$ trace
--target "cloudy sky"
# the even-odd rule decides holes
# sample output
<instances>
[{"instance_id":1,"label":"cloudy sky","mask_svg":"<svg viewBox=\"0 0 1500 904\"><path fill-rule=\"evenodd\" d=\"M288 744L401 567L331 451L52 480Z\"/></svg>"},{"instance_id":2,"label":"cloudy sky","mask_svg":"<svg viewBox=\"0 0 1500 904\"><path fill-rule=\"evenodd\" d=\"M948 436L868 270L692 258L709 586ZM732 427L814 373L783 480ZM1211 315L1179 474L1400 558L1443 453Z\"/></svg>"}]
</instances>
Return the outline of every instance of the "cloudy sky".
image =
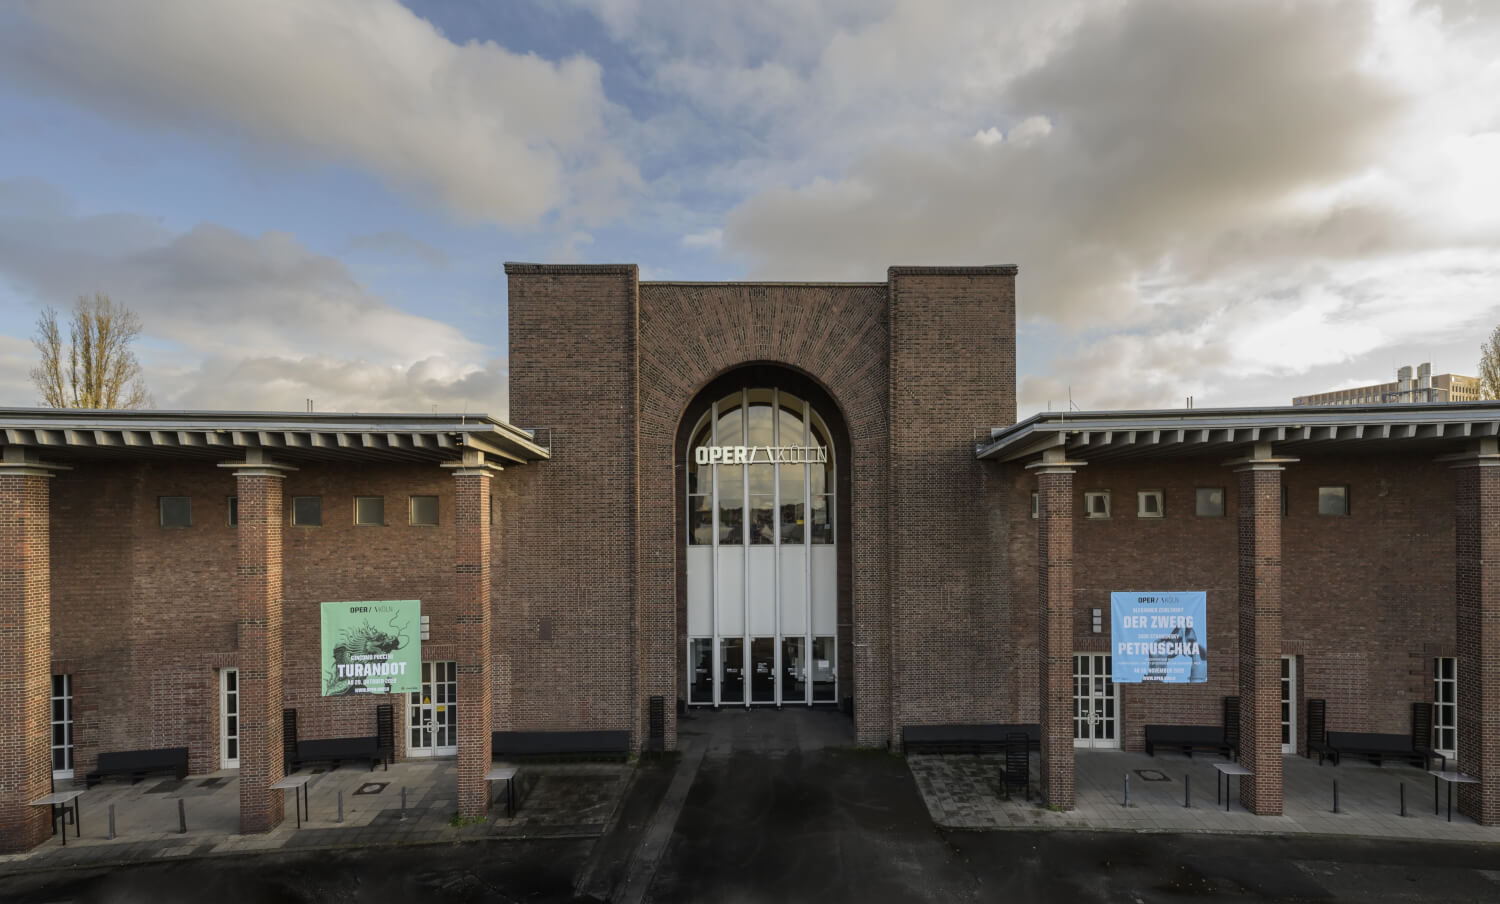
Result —
<instances>
[{"instance_id":1,"label":"cloudy sky","mask_svg":"<svg viewBox=\"0 0 1500 904\"><path fill-rule=\"evenodd\" d=\"M1500 4L1487 0L1048 0L569 0L256 0L12 0L0 8L0 405L33 405L31 336L40 310L101 290L138 311L146 330L138 348L158 408L328 409L507 413L505 260L640 263L644 279L882 280L889 264L1016 263L1020 268L1021 413L1072 404L1081 408L1288 404L1292 395L1391 379L1397 366L1431 360L1437 372L1474 373L1479 344L1500 318Z\"/></svg>"}]
</instances>

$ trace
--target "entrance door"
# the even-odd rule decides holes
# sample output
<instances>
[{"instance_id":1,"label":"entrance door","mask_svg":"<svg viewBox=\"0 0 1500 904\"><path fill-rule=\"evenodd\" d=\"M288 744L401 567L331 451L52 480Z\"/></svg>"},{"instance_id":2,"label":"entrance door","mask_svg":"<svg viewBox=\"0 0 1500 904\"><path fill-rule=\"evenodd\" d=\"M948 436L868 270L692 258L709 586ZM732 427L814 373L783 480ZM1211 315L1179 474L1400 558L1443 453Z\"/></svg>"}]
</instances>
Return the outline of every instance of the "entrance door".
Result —
<instances>
[{"instance_id":1,"label":"entrance door","mask_svg":"<svg viewBox=\"0 0 1500 904\"><path fill-rule=\"evenodd\" d=\"M238 693L237 669L221 669L220 674L220 713L221 769L239 768Z\"/></svg>"},{"instance_id":2,"label":"entrance door","mask_svg":"<svg viewBox=\"0 0 1500 904\"><path fill-rule=\"evenodd\" d=\"M1281 749L1284 754L1295 754L1297 749L1296 728L1296 701L1297 697L1295 657L1285 656L1281 658Z\"/></svg>"},{"instance_id":3,"label":"entrance door","mask_svg":"<svg viewBox=\"0 0 1500 904\"><path fill-rule=\"evenodd\" d=\"M423 662L421 691L410 694L409 713L410 738L407 752L409 756L427 756L452 755L457 753L456 684L456 662Z\"/></svg>"},{"instance_id":4,"label":"entrance door","mask_svg":"<svg viewBox=\"0 0 1500 904\"><path fill-rule=\"evenodd\" d=\"M1118 709L1115 686L1112 677L1112 657L1107 654L1076 654L1074 658L1075 748L1118 748L1117 713Z\"/></svg>"}]
</instances>

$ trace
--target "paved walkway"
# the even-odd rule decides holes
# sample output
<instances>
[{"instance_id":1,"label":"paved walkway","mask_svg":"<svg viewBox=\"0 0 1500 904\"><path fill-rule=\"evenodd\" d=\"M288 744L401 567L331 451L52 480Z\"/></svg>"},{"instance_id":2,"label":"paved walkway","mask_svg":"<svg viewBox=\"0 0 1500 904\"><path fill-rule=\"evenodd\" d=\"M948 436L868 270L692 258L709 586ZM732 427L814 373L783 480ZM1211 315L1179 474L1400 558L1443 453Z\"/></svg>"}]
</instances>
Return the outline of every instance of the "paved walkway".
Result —
<instances>
[{"instance_id":1,"label":"paved walkway","mask_svg":"<svg viewBox=\"0 0 1500 904\"><path fill-rule=\"evenodd\" d=\"M1256 816L1242 809L1236 794L1228 812L1215 799L1217 757L1162 754L1155 757L1119 751L1077 751L1075 762L1076 809L1061 814L1042 807L1033 783L1033 799L1028 803L1018 789L1007 799L998 781L1004 757L913 755L907 761L933 820L941 827L955 829L1066 828L1163 832L1269 834L1322 834L1376 838L1500 842L1500 827L1482 827L1455 810L1450 824L1447 820L1446 787L1442 787L1442 814L1433 815L1433 778L1415 767L1390 764L1380 767L1350 759L1336 767L1293 756L1284 757L1284 816ZM1407 816L1400 816L1401 785L1405 785ZM1338 813L1333 812L1334 781L1338 784ZM1037 754L1033 754L1033 782L1038 774ZM1127 775L1130 806L1123 806ZM1191 807L1184 807L1190 780Z\"/></svg>"},{"instance_id":2,"label":"paved walkway","mask_svg":"<svg viewBox=\"0 0 1500 904\"><path fill-rule=\"evenodd\" d=\"M490 839L589 838L603 834L628 785L633 767L622 763L541 764L525 767L518 791L523 797L514 818L505 818L501 787L495 787L496 802L487 820L462 825L457 818L456 759L413 760L373 771L352 767L317 772L308 784L308 815L299 830L288 791L285 821L271 833L238 835L238 777L234 770L181 780L153 778L136 784L108 783L95 786L80 797L82 838L75 838L70 826L66 847L56 837L27 853L0 856L0 873L86 864L120 863L257 851L291 850ZM109 806L115 809L115 838L109 838ZM188 831L180 831L179 801ZM338 810L342 791L342 822Z\"/></svg>"}]
</instances>

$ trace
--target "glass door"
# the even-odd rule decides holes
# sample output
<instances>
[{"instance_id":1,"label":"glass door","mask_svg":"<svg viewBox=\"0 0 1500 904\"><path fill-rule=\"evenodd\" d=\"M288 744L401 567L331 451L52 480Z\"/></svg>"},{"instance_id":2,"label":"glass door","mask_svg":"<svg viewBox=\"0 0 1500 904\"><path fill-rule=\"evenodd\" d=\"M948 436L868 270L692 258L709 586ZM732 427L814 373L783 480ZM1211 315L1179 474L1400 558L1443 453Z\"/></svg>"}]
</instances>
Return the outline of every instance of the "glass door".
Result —
<instances>
[{"instance_id":1,"label":"glass door","mask_svg":"<svg viewBox=\"0 0 1500 904\"><path fill-rule=\"evenodd\" d=\"M1285 656L1281 660L1281 749L1284 754L1295 754L1297 749L1296 728L1296 676L1295 657Z\"/></svg>"},{"instance_id":2,"label":"glass door","mask_svg":"<svg viewBox=\"0 0 1500 904\"><path fill-rule=\"evenodd\" d=\"M457 754L456 662L443 662L423 662L421 690L409 695L409 726L410 736L407 754L411 756L432 756Z\"/></svg>"},{"instance_id":3,"label":"glass door","mask_svg":"<svg viewBox=\"0 0 1500 904\"><path fill-rule=\"evenodd\" d=\"M238 679L237 669L222 669L220 673L220 713L221 769L239 768L238 731Z\"/></svg>"},{"instance_id":4,"label":"glass door","mask_svg":"<svg viewBox=\"0 0 1500 904\"><path fill-rule=\"evenodd\" d=\"M1074 658L1075 748L1119 748L1117 725L1118 702L1112 675L1112 657L1107 654L1076 654Z\"/></svg>"}]
</instances>

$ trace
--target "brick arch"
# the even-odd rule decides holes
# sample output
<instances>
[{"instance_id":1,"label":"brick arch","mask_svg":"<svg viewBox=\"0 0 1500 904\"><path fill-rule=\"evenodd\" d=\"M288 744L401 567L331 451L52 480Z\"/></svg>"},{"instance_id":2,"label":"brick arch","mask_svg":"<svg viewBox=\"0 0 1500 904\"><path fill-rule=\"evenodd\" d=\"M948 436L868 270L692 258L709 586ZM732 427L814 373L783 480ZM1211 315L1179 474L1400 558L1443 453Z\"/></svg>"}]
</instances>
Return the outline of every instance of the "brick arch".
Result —
<instances>
[{"instance_id":1,"label":"brick arch","mask_svg":"<svg viewBox=\"0 0 1500 904\"><path fill-rule=\"evenodd\" d=\"M839 450L840 624L853 623L851 633L840 632L841 694L854 697L857 740L882 745L889 734L889 673L883 654L889 640L886 534L883 518L887 497L889 342L887 286L883 284L721 284L641 283L638 292L639 417L636 434L639 469L637 684L642 702L654 694L677 699L683 650L679 603L685 596L680 498L686 493L679 434L691 429L694 404L728 379L760 371L770 378L785 377L817 389L830 405L814 399L831 430L843 429L846 447ZM668 743L675 744L675 720L670 720ZM778 385L797 391L785 378Z\"/></svg>"}]
</instances>

